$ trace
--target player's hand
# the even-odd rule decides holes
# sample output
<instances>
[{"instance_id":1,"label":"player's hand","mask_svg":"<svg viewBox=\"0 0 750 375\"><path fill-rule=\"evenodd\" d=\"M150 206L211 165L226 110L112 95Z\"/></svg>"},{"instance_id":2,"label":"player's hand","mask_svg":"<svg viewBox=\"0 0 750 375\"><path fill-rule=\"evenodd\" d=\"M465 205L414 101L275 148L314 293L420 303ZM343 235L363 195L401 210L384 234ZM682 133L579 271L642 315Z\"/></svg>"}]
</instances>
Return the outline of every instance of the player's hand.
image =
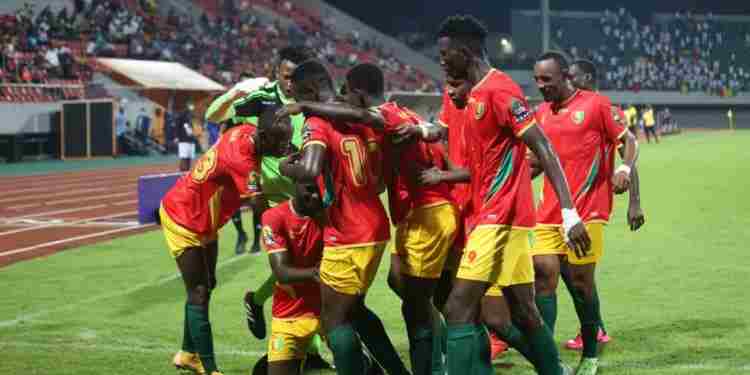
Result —
<instances>
[{"instance_id":1,"label":"player's hand","mask_svg":"<svg viewBox=\"0 0 750 375\"><path fill-rule=\"evenodd\" d=\"M403 126L399 128L393 136L393 141L396 145L407 141L415 137L419 137L421 132L419 128L415 126Z\"/></svg>"},{"instance_id":2,"label":"player's hand","mask_svg":"<svg viewBox=\"0 0 750 375\"><path fill-rule=\"evenodd\" d=\"M443 171L435 167L433 167L422 171L419 176L419 180L420 184L425 185L434 185L442 182L443 175Z\"/></svg>"},{"instance_id":3,"label":"player's hand","mask_svg":"<svg viewBox=\"0 0 750 375\"><path fill-rule=\"evenodd\" d=\"M577 257L582 258L588 253L591 243L590 239L584 225L575 209L562 209L563 224L563 229L564 239L568 247L574 251Z\"/></svg>"},{"instance_id":4,"label":"player's hand","mask_svg":"<svg viewBox=\"0 0 750 375\"><path fill-rule=\"evenodd\" d=\"M630 168L622 164L615 172L613 179L614 190L615 194L621 194L629 190L630 184Z\"/></svg>"},{"instance_id":5,"label":"player's hand","mask_svg":"<svg viewBox=\"0 0 750 375\"><path fill-rule=\"evenodd\" d=\"M302 104L296 103L290 103L285 105L278 110L275 115L275 121L279 121L279 120L290 116L299 114L303 112Z\"/></svg>"},{"instance_id":6,"label":"player's hand","mask_svg":"<svg viewBox=\"0 0 750 375\"><path fill-rule=\"evenodd\" d=\"M637 231L645 222L644 213L639 203L630 204L628 210L627 218L628 224L632 232L633 231Z\"/></svg>"},{"instance_id":7,"label":"player's hand","mask_svg":"<svg viewBox=\"0 0 750 375\"><path fill-rule=\"evenodd\" d=\"M249 93L249 92L239 89L236 89L232 95L232 100L236 100L244 97L250 94Z\"/></svg>"},{"instance_id":8,"label":"player's hand","mask_svg":"<svg viewBox=\"0 0 750 375\"><path fill-rule=\"evenodd\" d=\"M292 171L295 166L301 159L301 153L297 152L290 154L285 158L280 161L279 168L280 173L285 176L289 177L295 175Z\"/></svg>"}]
</instances>

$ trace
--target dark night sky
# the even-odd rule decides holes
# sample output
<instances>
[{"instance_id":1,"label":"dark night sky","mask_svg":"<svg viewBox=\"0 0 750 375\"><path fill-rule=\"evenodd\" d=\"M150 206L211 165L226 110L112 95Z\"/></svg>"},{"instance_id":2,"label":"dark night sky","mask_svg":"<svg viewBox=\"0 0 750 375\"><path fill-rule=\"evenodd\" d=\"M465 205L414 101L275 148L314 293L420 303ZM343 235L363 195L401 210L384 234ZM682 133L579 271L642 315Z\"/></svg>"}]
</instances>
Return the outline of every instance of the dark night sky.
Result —
<instances>
[{"instance_id":1,"label":"dark night sky","mask_svg":"<svg viewBox=\"0 0 750 375\"><path fill-rule=\"evenodd\" d=\"M331 4L365 21L369 24L387 33L393 33L400 30L434 32L443 18L458 13L467 13L475 15L486 23L491 31L506 33L510 31L510 9L537 8L540 0L431 0L372 0L368 1L354 0L326 0ZM750 14L750 2L746 0L640 0L617 1L597 0L549 0L552 9L601 11L606 8L615 9L621 4L627 4L626 8L637 17L647 17L654 12L667 12L691 10L698 13L713 12L717 14Z\"/></svg>"}]
</instances>

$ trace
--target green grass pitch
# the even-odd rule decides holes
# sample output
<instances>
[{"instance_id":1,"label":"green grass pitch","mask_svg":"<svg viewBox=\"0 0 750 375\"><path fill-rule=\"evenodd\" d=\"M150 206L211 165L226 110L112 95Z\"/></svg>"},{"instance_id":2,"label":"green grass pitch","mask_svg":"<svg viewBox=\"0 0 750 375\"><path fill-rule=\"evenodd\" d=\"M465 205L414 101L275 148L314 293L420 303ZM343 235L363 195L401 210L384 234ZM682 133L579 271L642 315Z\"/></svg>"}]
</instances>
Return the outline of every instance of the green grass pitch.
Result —
<instances>
[{"instance_id":1,"label":"green grass pitch","mask_svg":"<svg viewBox=\"0 0 750 375\"><path fill-rule=\"evenodd\" d=\"M606 253L598 274L604 318L613 340L603 351L601 374L750 374L750 280L750 199L746 199L750 181L750 131L690 133L665 138L663 144L641 146L642 199L648 222L640 232L630 234L624 222L626 204L623 197L618 198L614 217L606 232ZM0 310L0 374L172 374L171 357L181 344L184 289L158 230L13 265L0 270L1 299ZM219 286L212 298L212 318L218 362L226 374L247 374L266 348L266 342L256 341L246 330L241 299L246 289L257 286L269 273L266 257L232 257L235 233L229 224L222 233ZM407 361L407 341L397 298L386 288L387 256L381 270L368 298L369 305L382 317L397 348ZM561 284L557 342L561 342L575 334L577 325L570 299ZM496 362L496 373L533 374L532 369L513 351ZM561 349L563 360L574 366L578 354Z\"/></svg>"}]
</instances>

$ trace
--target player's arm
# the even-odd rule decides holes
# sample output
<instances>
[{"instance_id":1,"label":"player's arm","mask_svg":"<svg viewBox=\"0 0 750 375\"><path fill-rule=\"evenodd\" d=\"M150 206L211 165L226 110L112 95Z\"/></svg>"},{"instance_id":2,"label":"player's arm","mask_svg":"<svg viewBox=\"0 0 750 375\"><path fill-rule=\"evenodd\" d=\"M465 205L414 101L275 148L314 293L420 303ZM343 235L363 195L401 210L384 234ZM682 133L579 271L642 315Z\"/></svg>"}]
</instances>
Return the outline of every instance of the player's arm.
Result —
<instances>
[{"instance_id":1,"label":"player's arm","mask_svg":"<svg viewBox=\"0 0 750 375\"><path fill-rule=\"evenodd\" d=\"M637 166L634 165L630 173L629 203L627 219L629 227L632 231L636 231L645 223L645 219L643 211L641 207L640 198L640 184ZM625 152L624 147L619 147L618 151L623 159L625 158Z\"/></svg>"},{"instance_id":2,"label":"player's arm","mask_svg":"<svg viewBox=\"0 0 750 375\"><path fill-rule=\"evenodd\" d=\"M531 170L531 175L532 179L534 179L540 175L543 171L541 164L535 154L529 149L526 155L527 160L529 161L529 165Z\"/></svg>"},{"instance_id":3,"label":"player's arm","mask_svg":"<svg viewBox=\"0 0 750 375\"><path fill-rule=\"evenodd\" d=\"M544 173L548 177L557 196L562 210L563 223L563 227L566 239L569 245L580 257L584 256L589 250L591 242L574 205L567 181L556 153L543 131L537 126L532 124L522 132L521 138L537 157Z\"/></svg>"},{"instance_id":4,"label":"player's arm","mask_svg":"<svg viewBox=\"0 0 750 375\"><path fill-rule=\"evenodd\" d=\"M443 139L446 139L448 134L448 128L441 125L423 121L416 126L404 127L397 132L397 134L399 141L410 137L414 137L422 140L426 142L436 142Z\"/></svg>"},{"instance_id":5,"label":"player's arm","mask_svg":"<svg viewBox=\"0 0 750 375\"><path fill-rule=\"evenodd\" d=\"M247 94L240 90L229 90L214 100L209 106L205 114L205 119L212 122L219 123L223 122L233 116L231 109L233 109L233 103Z\"/></svg>"},{"instance_id":6,"label":"player's arm","mask_svg":"<svg viewBox=\"0 0 750 375\"><path fill-rule=\"evenodd\" d=\"M304 146L298 157L298 160L288 159L280 164L280 173L285 176L297 181L308 182L314 182L316 177L321 174L325 157L326 146L316 142Z\"/></svg>"},{"instance_id":7,"label":"player's arm","mask_svg":"<svg viewBox=\"0 0 750 375\"><path fill-rule=\"evenodd\" d=\"M444 152L442 156L447 168L445 170L434 167L421 171L419 180L422 185L434 185L442 182L451 183L466 183L470 182L470 173L468 169L457 166L449 159Z\"/></svg>"},{"instance_id":8,"label":"player's arm","mask_svg":"<svg viewBox=\"0 0 750 375\"><path fill-rule=\"evenodd\" d=\"M377 129L383 129L385 126L385 121L382 115L376 111L364 108L355 107L345 103L323 103L304 101L287 104L278 111L275 118L282 118L285 116L303 113L306 117L315 116L326 118L333 121L344 122L353 122L365 124Z\"/></svg>"},{"instance_id":9,"label":"player's arm","mask_svg":"<svg viewBox=\"0 0 750 375\"><path fill-rule=\"evenodd\" d=\"M288 251L269 251L268 256L273 275L279 283L285 284L301 282L314 280L318 281L318 268L297 268L292 266L292 258Z\"/></svg>"},{"instance_id":10,"label":"player's arm","mask_svg":"<svg viewBox=\"0 0 750 375\"><path fill-rule=\"evenodd\" d=\"M614 188L617 195L627 191L631 183L632 172L636 165L636 161L638 156L638 142L634 135L627 130L624 130L619 138L622 145L620 151L623 162L617 169L613 177Z\"/></svg>"}]
</instances>

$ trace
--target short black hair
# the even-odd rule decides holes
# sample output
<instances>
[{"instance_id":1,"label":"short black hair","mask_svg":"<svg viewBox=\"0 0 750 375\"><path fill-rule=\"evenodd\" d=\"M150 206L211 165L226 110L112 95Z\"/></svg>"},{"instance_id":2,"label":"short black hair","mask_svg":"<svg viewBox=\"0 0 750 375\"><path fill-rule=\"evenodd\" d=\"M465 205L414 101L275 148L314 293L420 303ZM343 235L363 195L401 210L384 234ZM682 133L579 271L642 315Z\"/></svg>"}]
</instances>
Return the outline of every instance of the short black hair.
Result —
<instances>
[{"instance_id":1,"label":"short black hair","mask_svg":"<svg viewBox=\"0 0 750 375\"><path fill-rule=\"evenodd\" d=\"M267 133L273 128L276 123L275 118L276 113L281 107L277 105L264 105L258 117L258 125L257 129L259 133Z\"/></svg>"},{"instance_id":2,"label":"short black hair","mask_svg":"<svg viewBox=\"0 0 750 375\"><path fill-rule=\"evenodd\" d=\"M548 51L541 54L538 58L537 56L536 62L540 62L546 60L552 59L557 63L560 68L561 72L566 73L568 72L569 66L568 60L562 52L554 51Z\"/></svg>"},{"instance_id":3,"label":"short black hair","mask_svg":"<svg viewBox=\"0 0 750 375\"><path fill-rule=\"evenodd\" d=\"M299 64L314 57L314 55L311 50L306 47L302 46L290 46L292 45L284 47L278 52L279 58L278 62L289 61L295 64Z\"/></svg>"},{"instance_id":4,"label":"short black hair","mask_svg":"<svg viewBox=\"0 0 750 375\"><path fill-rule=\"evenodd\" d=\"M347 84L350 85L350 89L359 89L372 96L382 96L384 92L385 82L384 73L377 65L370 63L362 63L355 66L347 72L346 77Z\"/></svg>"},{"instance_id":5,"label":"short black hair","mask_svg":"<svg viewBox=\"0 0 750 375\"><path fill-rule=\"evenodd\" d=\"M333 88L333 81L330 74L324 64L318 60L314 59L310 59L303 62L298 65L294 70L291 77L292 82L301 82L305 80L310 79L314 77L325 77L330 83Z\"/></svg>"},{"instance_id":6,"label":"short black hair","mask_svg":"<svg viewBox=\"0 0 750 375\"><path fill-rule=\"evenodd\" d=\"M488 30L483 23L473 16L469 15L456 15L446 18L439 27L438 37L447 37L458 41L467 44L471 50L478 54L484 54L486 38L488 34Z\"/></svg>"},{"instance_id":7,"label":"short black hair","mask_svg":"<svg viewBox=\"0 0 750 375\"><path fill-rule=\"evenodd\" d=\"M585 59L578 59L574 61L572 65L576 65L577 66L585 73L589 74L593 77L596 77L597 73L597 70L595 65L592 61Z\"/></svg>"}]
</instances>

